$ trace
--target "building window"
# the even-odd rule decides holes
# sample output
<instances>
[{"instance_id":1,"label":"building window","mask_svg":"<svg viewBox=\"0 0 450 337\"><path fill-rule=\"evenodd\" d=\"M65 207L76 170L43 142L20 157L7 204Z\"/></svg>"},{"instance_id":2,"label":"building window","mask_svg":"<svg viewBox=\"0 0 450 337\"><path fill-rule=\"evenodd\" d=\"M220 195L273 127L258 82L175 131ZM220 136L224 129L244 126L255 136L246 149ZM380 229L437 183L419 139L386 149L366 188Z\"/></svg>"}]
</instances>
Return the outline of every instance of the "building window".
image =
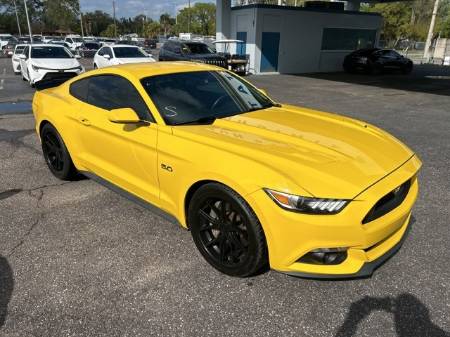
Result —
<instances>
[{"instance_id":1,"label":"building window","mask_svg":"<svg viewBox=\"0 0 450 337\"><path fill-rule=\"evenodd\" d=\"M364 48L369 48L374 47L376 38L377 30L362 29L334 28L324 28L323 32L322 41L322 50L344 50L349 51Z\"/></svg>"}]
</instances>

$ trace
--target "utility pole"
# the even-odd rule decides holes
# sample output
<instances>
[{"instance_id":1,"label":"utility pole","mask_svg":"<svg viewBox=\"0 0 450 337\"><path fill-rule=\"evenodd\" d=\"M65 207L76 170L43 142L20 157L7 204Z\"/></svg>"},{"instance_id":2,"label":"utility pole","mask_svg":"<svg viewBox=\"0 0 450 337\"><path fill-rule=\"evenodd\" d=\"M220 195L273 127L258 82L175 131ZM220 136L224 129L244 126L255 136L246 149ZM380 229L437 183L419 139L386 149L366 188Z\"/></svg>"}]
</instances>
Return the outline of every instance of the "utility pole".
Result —
<instances>
[{"instance_id":1,"label":"utility pole","mask_svg":"<svg viewBox=\"0 0 450 337\"><path fill-rule=\"evenodd\" d=\"M142 36L145 37L145 28L146 18L145 14L142 18L143 23L143 27Z\"/></svg>"},{"instance_id":2,"label":"utility pole","mask_svg":"<svg viewBox=\"0 0 450 337\"><path fill-rule=\"evenodd\" d=\"M190 32L191 16L191 1L189 0L188 5L188 23L187 27L188 25L187 29L189 34Z\"/></svg>"},{"instance_id":3,"label":"utility pole","mask_svg":"<svg viewBox=\"0 0 450 337\"><path fill-rule=\"evenodd\" d=\"M28 27L30 39L30 43L32 44L33 42L33 38L31 28L29 17L28 15L27 4L26 0L24 0L24 3L26 16Z\"/></svg>"},{"instance_id":4,"label":"utility pole","mask_svg":"<svg viewBox=\"0 0 450 337\"><path fill-rule=\"evenodd\" d=\"M83 41L84 39L84 33L83 22L83 18L81 8L80 9L80 18L81 30L81 34Z\"/></svg>"},{"instance_id":5,"label":"utility pole","mask_svg":"<svg viewBox=\"0 0 450 337\"><path fill-rule=\"evenodd\" d=\"M113 10L114 26L114 37L117 37L117 31L116 16L115 4L115 0L113 0Z\"/></svg>"},{"instance_id":6,"label":"utility pole","mask_svg":"<svg viewBox=\"0 0 450 337\"><path fill-rule=\"evenodd\" d=\"M19 36L23 35L21 33L21 29L19 19L16 3L16 0L14 0L14 4L15 12L17 23L19 35Z\"/></svg>"},{"instance_id":7,"label":"utility pole","mask_svg":"<svg viewBox=\"0 0 450 337\"><path fill-rule=\"evenodd\" d=\"M424 57L426 62L430 62L429 61L431 57L430 52L431 44L433 36L435 23L436 18L439 6L439 0L435 0L434 7L432 14L431 20L428 33L424 51Z\"/></svg>"}]
</instances>

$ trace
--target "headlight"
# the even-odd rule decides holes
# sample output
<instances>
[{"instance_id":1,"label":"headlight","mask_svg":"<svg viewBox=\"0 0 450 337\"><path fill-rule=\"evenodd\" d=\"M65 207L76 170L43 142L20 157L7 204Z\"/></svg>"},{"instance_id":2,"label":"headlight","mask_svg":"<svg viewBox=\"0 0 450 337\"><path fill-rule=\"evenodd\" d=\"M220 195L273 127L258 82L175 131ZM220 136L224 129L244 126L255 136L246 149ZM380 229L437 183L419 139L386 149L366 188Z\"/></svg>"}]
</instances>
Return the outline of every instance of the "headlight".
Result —
<instances>
[{"instance_id":1,"label":"headlight","mask_svg":"<svg viewBox=\"0 0 450 337\"><path fill-rule=\"evenodd\" d=\"M323 215L332 214L336 214L343 210L350 200L340 199L314 198L299 196L276 191L268 189L263 190L281 207L287 210L303 213L310 214L319 214Z\"/></svg>"},{"instance_id":2,"label":"headlight","mask_svg":"<svg viewBox=\"0 0 450 337\"><path fill-rule=\"evenodd\" d=\"M37 66L36 67L33 63L32 65L32 69L35 71L39 71L41 68Z\"/></svg>"}]
</instances>

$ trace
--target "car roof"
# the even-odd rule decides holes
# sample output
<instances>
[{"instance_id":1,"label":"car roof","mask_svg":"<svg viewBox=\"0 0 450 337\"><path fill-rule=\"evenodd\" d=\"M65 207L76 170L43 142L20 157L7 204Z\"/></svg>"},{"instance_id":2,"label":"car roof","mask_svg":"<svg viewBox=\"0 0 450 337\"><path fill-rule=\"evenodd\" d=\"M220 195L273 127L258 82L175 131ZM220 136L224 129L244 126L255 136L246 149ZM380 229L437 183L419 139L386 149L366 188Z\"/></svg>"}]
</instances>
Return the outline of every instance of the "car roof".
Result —
<instances>
[{"instance_id":1,"label":"car roof","mask_svg":"<svg viewBox=\"0 0 450 337\"><path fill-rule=\"evenodd\" d=\"M118 65L116 66L107 67L90 71L78 76L77 79L84 77L89 77L94 75L109 74L114 74L121 75L127 78L133 78L137 80L152 76L163 75L177 73L200 71L223 71L223 68L211 65L186 61L177 61L171 62L167 61L165 62L135 63Z\"/></svg>"},{"instance_id":2,"label":"car roof","mask_svg":"<svg viewBox=\"0 0 450 337\"><path fill-rule=\"evenodd\" d=\"M119 47L135 48L139 48L139 47L135 45L119 44L115 44L108 47L114 47L112 48Z\"/></svg>"},{"instance_id":3,"label":"car roof","mask_svg":"<svg viewBox=\"0 0 450 337\"><path fill-rule=\"evenodd\" d=\"M63 48L63 46L55 44L51 44L47 43L48 44L31 44L31 47L46 47L50 46L55 47Z\"/></svg>"}]
</instances>

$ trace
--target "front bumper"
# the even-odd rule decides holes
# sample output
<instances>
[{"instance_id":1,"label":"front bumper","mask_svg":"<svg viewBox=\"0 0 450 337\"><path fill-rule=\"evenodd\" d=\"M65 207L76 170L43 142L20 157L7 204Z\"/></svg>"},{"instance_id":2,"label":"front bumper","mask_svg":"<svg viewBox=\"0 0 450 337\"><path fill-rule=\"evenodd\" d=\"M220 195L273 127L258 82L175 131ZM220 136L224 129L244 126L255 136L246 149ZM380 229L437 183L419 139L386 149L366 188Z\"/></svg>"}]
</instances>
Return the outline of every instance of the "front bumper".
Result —
<instances>
[{"instance_id":1,"label":"front bumper","mask_svg":"<svg viewBox=\"0 0 450 337\"><path fill-rule=\"evenodd\" d=\"M360 194L341 212L335 215L310 215L291 212L281 209L262 191L257 191L247 196L263 227L268 247L270 265L272 269L292 275L314 278L325 278L334 279L370 276L375 269L398 251L406 236L412 208L418 195L417 173L421 165L420 159L414 156L399 168ZM386 214L366 224L361 223L364 218L379 199L408 180L412 182L408 193L401 204ZM322 248L347 248L347 256L344 261L339 264L317 264L300 262L301 257L314 250Z\"/></svg>"},{"instance_id":2,"label":"front bumper","mask_svg":"<svg viewBox=\"0 0 450 337\"><path fill-rule=\"evenodd\" d=\"M35 84L40 81L52 80L57 78L62 79L62 78L66 79L66 80L76 76L83 72L85 70L82 68L80 69L55 70L49 70L45 69L35 70L30 71L31 79L31 84Z\"/></svg>"}]
</instances>

